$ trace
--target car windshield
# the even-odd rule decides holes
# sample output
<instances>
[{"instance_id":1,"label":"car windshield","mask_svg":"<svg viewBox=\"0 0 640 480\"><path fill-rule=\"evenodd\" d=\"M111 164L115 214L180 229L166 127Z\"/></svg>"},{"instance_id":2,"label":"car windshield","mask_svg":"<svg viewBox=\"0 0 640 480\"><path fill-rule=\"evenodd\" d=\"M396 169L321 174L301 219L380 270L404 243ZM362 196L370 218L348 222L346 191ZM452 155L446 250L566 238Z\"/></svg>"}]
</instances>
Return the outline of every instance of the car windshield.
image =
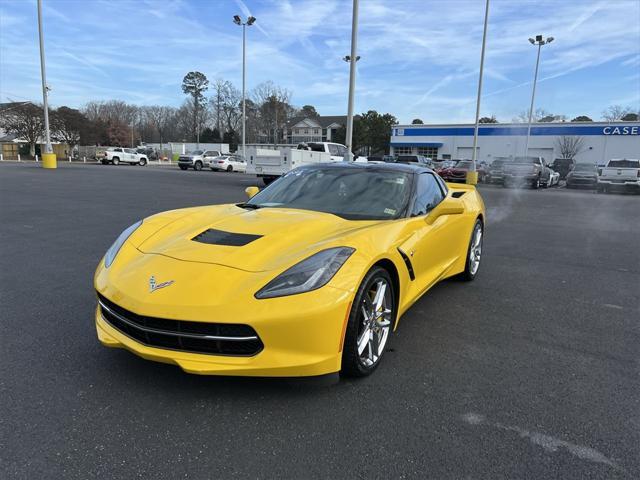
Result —
<instances>
[{"instance_id":1,"label":"car windshield","mask_svg":"<svg viewBox=\"0 0 640 480\"><path fill-rule=\"evenodd\" d=\"M514 157L513 162L514 163L539 163L539 159L540 158L536 157L526 156L528 157Z\"/></svg>"},{"instance_id":2,"label":"car windshield","mask_svg":"<svg viewBox=\"0 0 640 480\"><path fill-rule=\"evenodd\" d=\"M351 220L382 220L399 218L406 213L411 187L411 174L399 171L388 171L375 169L345 168L301 168L290 172L253 197L246 205L256 208L267 207L278 207L302 209L330 213Z\"/></svg>"},{"instance_id":3,"label":"car windshield","mask_svg":"<svg viewBox=\"0 0 640 480\"><path fill-rule=\"evenodd\" d=\"M588 164L576 164L574 168L575 173L576 172L595 172L596 169L594 165Z\"/></svg>"},{"instance_id":4,"label":"car windshield","mask_svg":"<svg viewBox=\"0 0 640 480\"><path fill-rule=\"evenodd\" d=\"M640 160L633 160L624 159L620 160L611 160L607 166L609 167L618 168L640 168Z\"/></svg>"},{"instance_id":5,"label":"car windshield","mask_svg":"<svg viewBox=\"0 0 640 480\"><path fill-rule=\"evenodd\" d=\"M193 150L195 151L191 151L187 154L192 155L202 155L203 151L201 150Z\"/></svg>"},{"instance_id":6,"label":"car windshield","mask_svg":"<svg viewBox=\"0 0 640 480\"><path fill-rule=\"evenodd\" d=\"M420 161L418 157L419 156L404 155L400 155L402 156L398 156L396 161L399 163L419 163Z\"/></svg>"}]
</instances>

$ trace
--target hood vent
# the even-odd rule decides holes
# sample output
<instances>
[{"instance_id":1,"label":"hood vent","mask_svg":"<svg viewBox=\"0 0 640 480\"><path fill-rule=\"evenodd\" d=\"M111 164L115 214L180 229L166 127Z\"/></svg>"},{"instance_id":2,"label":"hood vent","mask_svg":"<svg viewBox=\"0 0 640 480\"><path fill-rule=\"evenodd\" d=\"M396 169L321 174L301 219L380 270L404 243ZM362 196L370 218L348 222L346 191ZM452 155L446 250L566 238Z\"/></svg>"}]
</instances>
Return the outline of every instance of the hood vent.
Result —
<instances>
[{"instance_id":1,"label":"hood vent","mask_svg":"<svg viewBox=\"0 0 640 480\"><path fill-rule=\"evenodd\" d=\"M212 229L208 229L194 237L192 240L203 243L215 245L230 246L244 246L262 237L261 235L235 233Z\"/></svg>"}]
</instances>

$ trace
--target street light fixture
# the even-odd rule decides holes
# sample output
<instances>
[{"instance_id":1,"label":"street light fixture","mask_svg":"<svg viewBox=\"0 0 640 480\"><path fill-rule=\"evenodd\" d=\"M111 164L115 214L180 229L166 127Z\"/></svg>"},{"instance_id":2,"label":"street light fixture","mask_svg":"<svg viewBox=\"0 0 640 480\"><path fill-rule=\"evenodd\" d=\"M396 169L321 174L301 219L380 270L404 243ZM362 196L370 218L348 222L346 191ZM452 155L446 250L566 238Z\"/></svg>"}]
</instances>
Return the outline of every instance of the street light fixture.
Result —
<instances>
[{"instance_id":1,"label":"street light fixture","mask_svg":"<svg viewBox=\"0 0 640 480\"><path fill-rule=\"evenodd\" d=\"M254 24L256 20L256 18L250 15L245 23L244 23L239 15L234 15L233 22L237 25L242 26L242 153L246 162L246 120L245 89L246 67L246 26L250 26Z\"/></svg>"},{"instance_id":2,"label":"street light fixture","mask_svg":"<svg viewBox=\"0 0 640 480\"><path fill-rule=\"evenodd\" d=\"M551 43L555 38L551 36L544 39L542 35L536 35L535 39L531 38L528 39L531 44L538 46L537 57L532 90L531 102L529 112L527 133L524 154L525 158L528 154L528 150L530 135L536 88L538 73L540 57L541 47L546 44Z\"/></svg>"}]
</instances>

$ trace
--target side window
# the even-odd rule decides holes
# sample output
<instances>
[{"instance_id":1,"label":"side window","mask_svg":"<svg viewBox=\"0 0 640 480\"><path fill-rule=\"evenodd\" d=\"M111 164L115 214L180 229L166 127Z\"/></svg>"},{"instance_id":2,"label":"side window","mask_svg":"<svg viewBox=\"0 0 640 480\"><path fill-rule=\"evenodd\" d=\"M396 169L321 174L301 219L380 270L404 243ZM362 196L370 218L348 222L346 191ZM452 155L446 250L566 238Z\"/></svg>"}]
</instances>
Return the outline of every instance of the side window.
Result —
<instances>
[{"instance_id":1,"label":"side window","mask_svg":"<svg viewBox=\"0 0 640 480\"><path fill-rule=\"evenodd\" d=\"M338 148L338 146L333 144L330 144L328 145L329 153L334 156L339 156L340 154Z\"/></svg>"},{"instance_id":2,"label":"side window","mask_svg":"<svg viewBox=\"0 0 640 480\"><path fill-rule=\"evenodd\" d=\"M435 178L438 184L440 185L443 196L446 196L447 192L448 194L448 189L444 181L439 175L435 175Z\"/></svg>"},{"instance_id":3,"label":"side window","mask_svg":"<svg viewBox=\"0 0 640 480\"><path fill-rule=\"evenodd\" d=\"M418 180L416 192L416 198L412 212L412 216L418 216L427 214L430 211L442 201L444 197L441 188L433 174L429 173L423 173L418 175Z\"/></svg>"},{"instance_id":4,"label":"side window","mask_svg":"<svg viewBox=\"0 0 640 480\"><path fill-rule=\"evenodd\" d=\"M339 145L341 146L337 146L339 154L339 155L344 157L347 151L346 147Z\"/></svg>"},{"instance_id":5,"label":"side window","mask_svg":"<svg viewBox=\"0 0 640 480\"><path fill-rule=\"evenodd\" d=\"M112 151L116 152L122 152L122 149L121 148L117 148Z\"/></svg>"}]
</instances>

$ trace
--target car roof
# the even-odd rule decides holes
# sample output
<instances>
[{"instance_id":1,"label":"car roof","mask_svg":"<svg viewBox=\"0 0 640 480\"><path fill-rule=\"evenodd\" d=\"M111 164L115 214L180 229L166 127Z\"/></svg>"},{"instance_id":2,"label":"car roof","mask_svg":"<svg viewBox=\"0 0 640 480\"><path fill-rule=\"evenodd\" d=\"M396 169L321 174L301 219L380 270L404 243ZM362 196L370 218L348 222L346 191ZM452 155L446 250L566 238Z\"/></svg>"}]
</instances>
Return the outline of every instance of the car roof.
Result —
<instances>
[{"instance_id":1,"label":"car roof","mask_svg":"<svg viewBox=\"0 0 640 480\"><path fill-rule=\"evenodd\" d=\"M415 165L399 163L377 163L355 162L333 162L329 163L320 163L302 166L298 168L305 169L347 169L367 171L397 171L415 174L415 173L432 172L434 171L427 167L420 165Z\"/></svg>"}]
</instances>

